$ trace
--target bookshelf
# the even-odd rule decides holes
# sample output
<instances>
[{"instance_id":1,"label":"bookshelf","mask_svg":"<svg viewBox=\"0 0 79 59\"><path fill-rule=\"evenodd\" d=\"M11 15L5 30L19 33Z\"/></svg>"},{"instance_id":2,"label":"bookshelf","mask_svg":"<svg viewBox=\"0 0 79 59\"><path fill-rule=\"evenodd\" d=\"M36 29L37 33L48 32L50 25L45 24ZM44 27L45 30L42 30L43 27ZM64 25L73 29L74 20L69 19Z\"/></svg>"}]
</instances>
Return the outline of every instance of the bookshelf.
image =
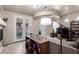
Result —
<instances>
[{"instance_id":1,"label":"bookshelf","mask_svg":"<svg viewBox=\"0 0 79 59\"><path fill-rule=\"evenodd\" d=\"M79 39L79 21L71 21L70 24L70 31L71 29L70 34L70 41L76 41L77 39L78 37Z\"/></svg>"}]
</instances>

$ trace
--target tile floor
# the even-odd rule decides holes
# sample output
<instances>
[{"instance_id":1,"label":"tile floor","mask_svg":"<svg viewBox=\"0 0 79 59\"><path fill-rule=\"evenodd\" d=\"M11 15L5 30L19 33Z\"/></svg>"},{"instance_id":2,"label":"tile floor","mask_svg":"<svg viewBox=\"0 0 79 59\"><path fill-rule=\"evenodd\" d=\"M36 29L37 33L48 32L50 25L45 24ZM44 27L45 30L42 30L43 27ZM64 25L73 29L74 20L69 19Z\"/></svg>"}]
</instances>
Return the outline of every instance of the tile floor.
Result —
<instances>
[{"instance_id":1,"label":"tile floor","mask_svg":"<svg viewBox=\"0 0 79 59\"><path fill-rule=\"evenodd\" d=\"M25 54L25 41L24 41L22 42L21 42L13 44L3 47L2 52L1 50L1 54Z\"/></svg>"}]
</instances>

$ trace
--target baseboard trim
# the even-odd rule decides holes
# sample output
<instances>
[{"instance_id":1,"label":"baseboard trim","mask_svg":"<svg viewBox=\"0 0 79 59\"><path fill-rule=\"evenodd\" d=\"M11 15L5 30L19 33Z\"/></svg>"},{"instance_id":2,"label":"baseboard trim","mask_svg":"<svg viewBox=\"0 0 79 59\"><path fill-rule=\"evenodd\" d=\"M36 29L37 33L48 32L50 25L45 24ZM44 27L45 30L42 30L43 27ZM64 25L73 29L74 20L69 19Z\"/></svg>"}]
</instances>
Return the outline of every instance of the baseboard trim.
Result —
<instances>
[{"instance_id":1,"label":"baseboard trim","mask_svg":"<svg viewBox=\"0 0 79 59\"><path fill-rule=\"evenodd\" d=\"M3 47L13 44L25 41L26 40L22 40L14 42L8 44L4 44Z\"/></svg>"}]
</instances>

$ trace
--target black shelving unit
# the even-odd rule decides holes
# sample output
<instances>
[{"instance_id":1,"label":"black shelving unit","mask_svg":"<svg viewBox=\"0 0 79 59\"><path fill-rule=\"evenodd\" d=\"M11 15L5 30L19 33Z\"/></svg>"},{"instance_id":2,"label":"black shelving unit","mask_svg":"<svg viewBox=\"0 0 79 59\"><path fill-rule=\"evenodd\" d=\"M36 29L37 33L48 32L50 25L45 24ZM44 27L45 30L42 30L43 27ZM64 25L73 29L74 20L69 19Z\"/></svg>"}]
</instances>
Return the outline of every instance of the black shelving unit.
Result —
<instances>
[{"instance_id":1,"label":"black shelving unit","mask_svg":"<svg viewBox=\"0 0 79 59\"><path fill-rule=\"evenodd\" d=\"M79 39L79 21L73 21L71 22L70 23L70 31L71 29L70 34L70 41L76 41L77 39L78 37Z\"/></svg>"}]
</instances>

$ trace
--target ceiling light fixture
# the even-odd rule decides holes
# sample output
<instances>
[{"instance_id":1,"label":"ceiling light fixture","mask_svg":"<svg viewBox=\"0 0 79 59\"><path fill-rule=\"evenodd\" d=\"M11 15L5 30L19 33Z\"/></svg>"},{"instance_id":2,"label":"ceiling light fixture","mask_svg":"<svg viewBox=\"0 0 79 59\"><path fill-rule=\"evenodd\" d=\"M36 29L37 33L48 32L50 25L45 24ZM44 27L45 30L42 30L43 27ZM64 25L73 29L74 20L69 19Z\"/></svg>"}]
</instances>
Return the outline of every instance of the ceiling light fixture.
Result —
<instances>
[{"instance_id":1,"label":"ceiling light fixture","mask_svg":"<svg viewBox=\"0 0 79 59\"><path fill-rule=\"evenodd\" d=\"M41 22L39 23L42 25L51 25L52 19L56 18L54 19L58 20L60 18L57 14L51 11L41 11L37 12L34 16L34 19L40 19Z\"/></svg>"},{"instance_id":2,"label":"ceiling light fixture","mask_svg":"<svg viewBox=\"0 0 79 59\"><path fill-rule=\"evenodd\" d=\"M43 18L41 18L41 25L51 25L51 18L45 17Z\"/></svg>"}]
</instances>

